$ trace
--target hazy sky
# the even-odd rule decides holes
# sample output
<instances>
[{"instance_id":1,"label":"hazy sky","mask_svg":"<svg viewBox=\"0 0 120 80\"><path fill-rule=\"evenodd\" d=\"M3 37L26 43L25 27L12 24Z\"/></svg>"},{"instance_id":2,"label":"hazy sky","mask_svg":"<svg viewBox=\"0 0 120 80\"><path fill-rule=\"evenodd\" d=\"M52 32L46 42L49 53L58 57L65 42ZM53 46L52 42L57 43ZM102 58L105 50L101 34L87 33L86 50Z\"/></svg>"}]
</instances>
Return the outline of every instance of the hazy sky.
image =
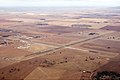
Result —
<instances>
[{"instance_id":1,"label":"hazy sky","mask_svg":"<svg viewBox=\"0 0 120 80\"><path fill-rule=\"evenodd\" d=\"M85 6L86 7L90 6L101 7L105 7L103 6L108 7L120 6L120 0L0 0L0 6L8 6L6 7L11 6L11 7L14 6L48 6L46 7L51 6Z\"/></svg>"}]
</instances>

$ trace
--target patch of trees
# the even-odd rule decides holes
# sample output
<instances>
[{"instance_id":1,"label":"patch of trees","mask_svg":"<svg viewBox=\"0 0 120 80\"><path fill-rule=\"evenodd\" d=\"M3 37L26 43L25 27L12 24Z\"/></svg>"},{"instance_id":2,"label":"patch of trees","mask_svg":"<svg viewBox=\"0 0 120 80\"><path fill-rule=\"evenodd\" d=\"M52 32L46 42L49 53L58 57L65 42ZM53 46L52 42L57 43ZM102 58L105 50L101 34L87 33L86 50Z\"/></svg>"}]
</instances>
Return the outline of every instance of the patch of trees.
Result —
<instances>
[{"instance_id":1,"label":"patch of trees","mask_svg":"<svg viewBox=\"0 0 120 80\"><path fill-rule=\"evenodd\" d=\"M70 26L74 27L85 28L91 27L91 25L81 24L73 24Z\"/></svg>"},{"instance_id":2,"label":"patch of trees","mask_svg":"<svg viewBox=\"0 0 120 80\"><path fill-rule=\"evenodd\" d=\"M120 40L120 38L118 36L117 38L113 36L114 37L109 37L106 39L115 39Z\"/></svg>"},{"instance_id":3,"label":"patch of trees","mask_svg":"<svg viewBox=\"0 0 120 80\"><path fill-rule=\"evenodd\" d=\"M87 35L98 35L98 33L90 33Z\"/></svg>"},{"instance_id":4,"label":"patch of trees","mask_svg":"<svg viewBox=\"0 0 120 80\"><path fill-rule=\"evenodd\" d=\"M9 71L9 73L11 73L16 71L20 71L20 69L18 68L11 68Z\"/></svg>"},{"instance_id":5,"label":"patch of trees","mask_svg":"<svg viewBox=\"0 0 120 80\"><path fill-rule=\"evenodd\" d=\"M0 79L4 80L6 78L4 76Z\"/></svg>"},{"instance_id":6,"label":"patch of trees","mask_svg":"<svg viewBox=\"0 0 120 80\"><path fill-rule=\"evenodd\" d=\"M35 25L42 25L40 26L45 25L49 25L46 23L39 23Z\"/></svg>"},{"instance_id":7,"label":"patch of trees","mask_svg":"<svg viewBox=\"0 0 120 80\"><path fill-rule=\"evenodd\" d=\"M88 56L90 57L86 57L85 60L86 61L91 60L95 60L95 58Z\"/></svg>"},{"instance_id":8,"label":"patch of trees","mask_svg":"<svg viewBox=\"0 0 120 80\"><path fill-rule=\"evenodd\" d=\"M112 47L107 47L109 49Z\"/></svg>"},{"instance_id":9,"label":"patch of trees","mask_svg":"<svg viewBox=\"0 0 120 80\"><path fill-rule=\"evenodd\" d=\"M41 18L38 20L45 20L47 19Z\"/></svg>"},{"instance_id":10,"label":"patch of trees","mask_svg":"<svg viewBox=\"0 0 120 80\"><path fill-rule=\"evenodd\" d=\"M55 65L57 63L54 61L44 60L42 63L41 62L39 66L44 67L49 67Z\"/></svg>"},{"instance_id":11,"label":"patch of trees","mask_svg":"<svg viewBox=\"0 0 120 80\"><path fill-rule=\"evenodd\" d=\"M110 71L103 71L101 72L97 72L97 74L91 79L94 80L120 80L120 74L116 72Z\"/></svg>"},{"instance_id":12,"label":"patch of trees","mask_svg":"<svg viewBox=\"0 0 120 80\"><path fill-rule=\"evenodd\" d=\"M89 52L95 53L99 53L97 51L89 50Z\"/></svg>"}]
</instances>

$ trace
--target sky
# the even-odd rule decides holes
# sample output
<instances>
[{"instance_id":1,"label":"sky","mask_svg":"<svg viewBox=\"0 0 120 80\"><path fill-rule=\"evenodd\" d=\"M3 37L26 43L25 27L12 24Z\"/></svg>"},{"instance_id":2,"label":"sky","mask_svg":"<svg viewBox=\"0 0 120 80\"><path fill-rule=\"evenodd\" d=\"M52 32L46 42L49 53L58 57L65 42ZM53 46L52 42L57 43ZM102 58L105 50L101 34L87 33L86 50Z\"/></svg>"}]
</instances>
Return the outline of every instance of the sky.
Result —
<instances>
[{"instance_id":1,"label":"sky","mask_svg":"<svg viewBox=\"0 0 120 80\"><path fill-rule=\"evenodd\" d=\"M55 6L59 7L70 6L72 7L73 6L88 7L113 7L120 6L120 0L0 0L0 7L18 7L16 6L20 7L18 6L29 7L34 7L32 6L36 7L40 7L38 6L43 7L57 7Z\"/></svg>"}]
</instances>

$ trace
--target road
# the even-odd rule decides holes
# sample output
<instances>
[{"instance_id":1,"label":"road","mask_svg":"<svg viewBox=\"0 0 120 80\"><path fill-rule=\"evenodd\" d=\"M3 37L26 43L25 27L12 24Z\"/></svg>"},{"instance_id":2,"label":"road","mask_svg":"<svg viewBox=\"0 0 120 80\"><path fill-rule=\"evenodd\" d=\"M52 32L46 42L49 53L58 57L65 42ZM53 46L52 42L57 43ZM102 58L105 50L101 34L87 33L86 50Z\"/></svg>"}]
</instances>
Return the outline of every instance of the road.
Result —
<instances>
[{"instance_id":1,"label":"road","mask_svg":"<svg viewBox=\"0 0 120 80\"><path fill-rule=\"evenodd\" d=\"M25 56L26 57L37 55L49 52L51 52L64 48L70 48L70 46L82 43L93 40L97 39L107 34L112 33L110 32L108 33L96 36L82 40L74 41L70 43L60 46L59 46L49 49L39 52L38 52Z\"/></svg>"}]
</instances>

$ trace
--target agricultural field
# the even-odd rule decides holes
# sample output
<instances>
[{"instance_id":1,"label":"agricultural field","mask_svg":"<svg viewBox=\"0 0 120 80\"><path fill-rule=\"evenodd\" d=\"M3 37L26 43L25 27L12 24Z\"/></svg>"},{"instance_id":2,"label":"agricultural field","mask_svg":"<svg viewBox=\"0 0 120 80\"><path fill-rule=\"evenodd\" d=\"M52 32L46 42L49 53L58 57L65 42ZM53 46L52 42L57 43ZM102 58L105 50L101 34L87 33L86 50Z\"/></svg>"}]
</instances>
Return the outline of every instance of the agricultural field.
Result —
<instances>
[{"instance_id":1,"label":"agricultural field","mask_svg":"<svg viewBox=\"0 0 120 80\"><path fill-rule=\"evenodd\" d=\"M98 73L102 71L112 71L117 73L120 74L120 21L120 17L119 12L112 8L108 9L109 8L103 9L92 9L88 8L82 9L84 8L78 9L76 8L73 13L72 11L71 13L71 9L63 10L59 11L59 9L55 11L57 12L51 11L43 10L28 11L23 9L22 11L13 10L9 11L0 10L0 80L36 80L92 80L97 74Z\"/></svg>"}]
</instances>

